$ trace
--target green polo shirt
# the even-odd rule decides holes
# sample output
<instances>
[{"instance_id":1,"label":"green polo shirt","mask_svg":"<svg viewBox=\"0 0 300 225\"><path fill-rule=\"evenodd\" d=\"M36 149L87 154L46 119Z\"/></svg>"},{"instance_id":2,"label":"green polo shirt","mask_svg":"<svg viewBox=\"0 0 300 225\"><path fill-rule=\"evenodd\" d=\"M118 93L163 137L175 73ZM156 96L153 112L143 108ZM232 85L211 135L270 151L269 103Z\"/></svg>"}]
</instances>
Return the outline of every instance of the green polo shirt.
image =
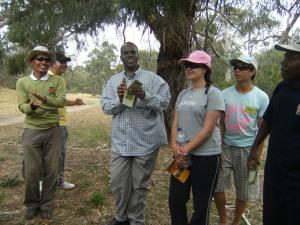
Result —
<instances>
[{"instance_id":1,"label":"green polo shirt","mask_svg":"<svg viewBox=\"0 0 300 225\"><path fill-rule=\"evenodd\" d=\"M57 76L49 76L48 74L44 76L38 81L32 73L31 75L19 79L16 85L18 101L18 107L20 111L26 114L24 128L36 129L37 130L42 130L57 126L59 119L58 108L62 108L65 106L66 98L66 93L65 82L61 77ZM42 96L46 96L47 100L47 103L42 103L31 94L33 93L38 94ZM39 102L42 104L35 110L32 110L30 106L30 101Z\"/></svg>"}]
</instances>

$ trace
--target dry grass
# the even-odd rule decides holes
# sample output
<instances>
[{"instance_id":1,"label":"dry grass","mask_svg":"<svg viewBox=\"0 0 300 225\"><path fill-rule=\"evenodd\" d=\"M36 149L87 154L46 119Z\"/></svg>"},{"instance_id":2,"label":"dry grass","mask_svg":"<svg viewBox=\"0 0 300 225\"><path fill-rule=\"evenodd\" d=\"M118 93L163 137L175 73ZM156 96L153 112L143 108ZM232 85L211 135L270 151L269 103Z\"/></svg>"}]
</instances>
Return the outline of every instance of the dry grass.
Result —
<instances>
[{"instance_id":1,"label":"dry grass","mask_svg":"<svg viewBox=\"0 0 300 225\"><path fill-rule=\"evenodd\" d=\"M112 216L114 209L114 200L110 191L109 184L109 161L110 157L109 138L111 117L105 116L98 106L81 111L69 113L69 133L70 137L67 157L66 180L76 184L76 188L69 191L59 191L57 197L55 205L55 214L51 224L62 225L76 225L93 224L104 225ZM171 151L167 148L163 148L160 153L154 173L146 209L146 225L166 225L170 224L170 220L167 201L168 197L168 188L169 176L166 171L167 166L171 160ZM8 177L14 178L22 180L21 167L22 155L20 144L21 125L14 125L10 126L0 127L0 181ZM22 203L24 191L23 183L16 183L16 185L11 187L0 187L0 224L11 225L24 224L23 218L24 208ZM261 224L261 201L258 201L247 210L247 216L252 224L257 225ZM217 220L216 211L213 203L212 205L211 218L211 224L216 224ZM90 96L87 99L92 99L91 104L99 104L99 98ZM230 202L234 202L233 193L232 191L228 193ZM74 96L69 96L75 98L79 95ZM191 210L191 203L189 207Z\"/></svg>"},{"instance_id":2,"label":"dry grass","mask_svg":"<svg viewBox=\"0 0 300 225\"><path fill-rule=\"evenodd\" d=\"M6 88L0 86L0 106L1 104L0 111L0 115L6 115L20 113L18 112L17 103L17 98L16 91Z\"/></svg>"},{"instance_id":3,"label":"dry grass","mask_svg":"<svg viewBox=\"0 0 300 225\"><path fill-rule=\"evenodd\" d=\"M1 104L0 111L0 118L1 116L6 117L8 117L12 115L19 115L21 114L18 109L17 106L17 95L15 90L10 89L0 86L0 106ZM99 96L95 95L87 94L82 94L78 93L80 94L67 94L67 99L72 100L76 99L77 98L82 98L87 105L95 105L99 104Z\"/></svg>"},{"instance_id":4,"label":"dry grass","mask_svg":"<svg viewBox=\"0 0 300 225\"><path fill-rule=\"evenodd\" d=\"M91 108L86 111L72 113L70 117L70 146L67 159L66 180L74 183L78 186L74 190L68 191L59 191L56 201L55 215L53 220L53 224L72 224L76 225L87 224L104 224L112 217L114 206L114 201L111 194L108 182L109 180L109 173L108 169L110 154L110 148L101 146L109 146L109 133L110 117L104 116L98 108ZM147 223L152 225L167 224L169 220L167 202L167 196L168 176L165 170L167 162L170 160L170 154L166 148L161 154L157 167L155 171L151 191L149 195L149 204L147 208L147 220L152 222ZM0 169L6 173L1 173L0 180L8 176L13 177L18 176L21 180L21 165L22 155L20 147L20 140L21 126L8 126L4 127L0 127L2 144L0 146L0 154L2 158L0 161ZM12 225L13 224L21 224L24 222L23 217L24 208L22 203L23 197L23 185L19 185L14 187L0 189L4 197L1 201L0 208L0 224ZM94 193L100 193L103 199L99 204L95 204L92 198ZM157 215L167 215L162 218L157 218ZM10 212L10 215L4 215L3 212Z\"/></svg>"}]
</instances>

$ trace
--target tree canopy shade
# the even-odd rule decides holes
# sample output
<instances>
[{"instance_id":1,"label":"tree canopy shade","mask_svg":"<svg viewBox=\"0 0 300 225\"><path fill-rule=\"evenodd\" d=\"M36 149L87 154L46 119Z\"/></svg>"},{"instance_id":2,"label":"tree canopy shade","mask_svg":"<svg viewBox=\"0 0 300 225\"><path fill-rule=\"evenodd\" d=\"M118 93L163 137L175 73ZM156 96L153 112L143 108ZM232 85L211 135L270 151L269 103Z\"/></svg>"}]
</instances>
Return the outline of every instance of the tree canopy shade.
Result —
<instances>
[{"instance_id":1,"label":"tree canopy shade","mask_svg":"<svg viewBox=\"0 0 300 225\"><path fill-rule=\"evenodd\" d=\"M189 51L191 44L190 32L197 5L202 1L188 0L179 0L175 1L171 0L117 0L113 1L93 0L78 0L74 1L68 0L64 1L56 0L41 1L35 0L12 0L9 6L8 19L9 17L8 37L11 42L15 42L26 48L30 48L39 43L44 43L53 48L60 44L64 44L63 42L68 36L72 35L76 38L79 34L86 33L94 34L106 24L110 23L125 24L129 21L134 21L139 25L148 26L155 35L161 44L157 62L158 62L157 72L169 83L173 95L171 107L174 105L175 99L179 91L184 86L185 80L183 76L178 76L181 72L180 68L177 64L178 59L182 57Z\"/></svg>"},{"instance_id":2,"label":"tree canopy shade","mask_svg":"<svg viewBox=\"0 0 300 225\"><path fill-rule=\"evenodd\" d=\"M125 27L130 22L134 22L139 26L150 29L160 43L160 47L157 60L157 73L168 82L172 94L171 105L166 115L167 127L170 120L177 95L185 85L185 79L177 62L194 48L202 48L214 56L224 58L224 62L228 61L228 52L236 53L242 46L250 51L261 42L267 46L275 38L280 39L280 35L272 33L274 27L278 25L280 20L275 15L289 15L292 19L288 21L287 28L281 33L286 36L299 17L300 2L296 0L289 1L279 0L263 0L259 1L233 0L226 1L222 0L113 0L47 0L43 1L37 0L6 0L0 7L0 26L8 25L7 37L12 42L17 43L24 48L30 48L39 43L43 43L52 48L66 44L67 39L72 37L80 43L79 35L87 33L92 35L102 30L106 24L115 24ZM283 43L286 38L281 39Z\"/></svg>"},{"instance_id":3,"label":"tree canopy shade","mask_svg":"<svg viewBox=\"0 0 300 225\"><path fill-rule=\"evenodd\" d=\"M33 0L12 0L6 14L9 20L8 35L9 40L20 44L25 47L32 47L38 44L43 43L53 48L64 41L68 36L73 35L76 37L80 34L87 33L94 34L98 29L102 29L106 23L111 23L115 20L116 10L114 1L98 0L68 0L64 1L58 0L49 0L45 1Z\"/></svg>"},{"instance_id":4,"label":"tree canopy shade","mask_svg":"<svg viewBox=\"0 0 300 225\"><path fill-rule=\"evenodd\" d=\"M117 51L117 50L115 46L107 42L103 42L100 47L100 49L95 49L88 55L89 59L86 63L85 71L89 74L89 80L92 85L92 87L90 91L92 94L100 94L107 81L116 71L115 72L117 57L115 52Z\"/></svg>"}]
</instances>

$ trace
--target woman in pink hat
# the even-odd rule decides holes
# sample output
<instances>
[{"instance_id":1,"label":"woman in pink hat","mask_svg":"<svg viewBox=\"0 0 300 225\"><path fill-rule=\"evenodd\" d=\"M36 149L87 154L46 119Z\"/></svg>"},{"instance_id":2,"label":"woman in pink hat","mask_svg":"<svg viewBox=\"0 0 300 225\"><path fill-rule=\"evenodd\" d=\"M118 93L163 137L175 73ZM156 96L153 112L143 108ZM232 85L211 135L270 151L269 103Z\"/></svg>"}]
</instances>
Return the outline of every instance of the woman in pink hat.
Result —
<instances>
[{"instance_id":1,"label":"woman in pink hat","mask_svg":"<svg viewBox=\"0 0 300 225\"><path fill-rule=\"evenodd\" d=\"M183 66L186 78L191 83L190 87L181 91L178 96L175 108L175 113L172 125L171 133L170 146L174 153L176 166L180 168L189 165L190 177L183 183L172 176L170 180L169 201L169 205L172 225L209 225L209 213L210 205L217 179L220 161L221 145L221 138L218 123L221 115L225 109L223 98L220 90L211 85L211 57L204 51L197 50L193 52L187 58L179 60L179 64ZM176 134L179 127L183 130L187 137L188 142L180 146L176 144ZM186 204L189 201L191 188L192 189L194 210L190 220L188 218ZM189 164L185 161L188 157L190 161Z\"/></svg>"}]
</instances>

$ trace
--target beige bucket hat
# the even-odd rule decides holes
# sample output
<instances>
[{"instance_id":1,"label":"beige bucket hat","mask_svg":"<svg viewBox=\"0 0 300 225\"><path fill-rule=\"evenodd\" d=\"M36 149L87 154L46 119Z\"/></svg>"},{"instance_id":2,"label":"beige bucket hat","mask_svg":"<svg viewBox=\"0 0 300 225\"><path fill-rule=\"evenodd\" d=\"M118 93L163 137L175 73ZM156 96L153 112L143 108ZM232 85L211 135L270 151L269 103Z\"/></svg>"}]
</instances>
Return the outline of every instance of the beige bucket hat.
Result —
<instances>
[{"instance_id":1,"label":"beige bucket hat","mask_svg":"<svg viewBox=\"0 0 300 225\"><path fill-rule=\"evenodd\" d=\"M32 58L38 54L43 54L48 55L51 60L51 64L55 63L55 53L51 52L47 47L43 46L37 46L33 48L29 53L25 60L28 64Z\"/></svg>"}]
</instances>

